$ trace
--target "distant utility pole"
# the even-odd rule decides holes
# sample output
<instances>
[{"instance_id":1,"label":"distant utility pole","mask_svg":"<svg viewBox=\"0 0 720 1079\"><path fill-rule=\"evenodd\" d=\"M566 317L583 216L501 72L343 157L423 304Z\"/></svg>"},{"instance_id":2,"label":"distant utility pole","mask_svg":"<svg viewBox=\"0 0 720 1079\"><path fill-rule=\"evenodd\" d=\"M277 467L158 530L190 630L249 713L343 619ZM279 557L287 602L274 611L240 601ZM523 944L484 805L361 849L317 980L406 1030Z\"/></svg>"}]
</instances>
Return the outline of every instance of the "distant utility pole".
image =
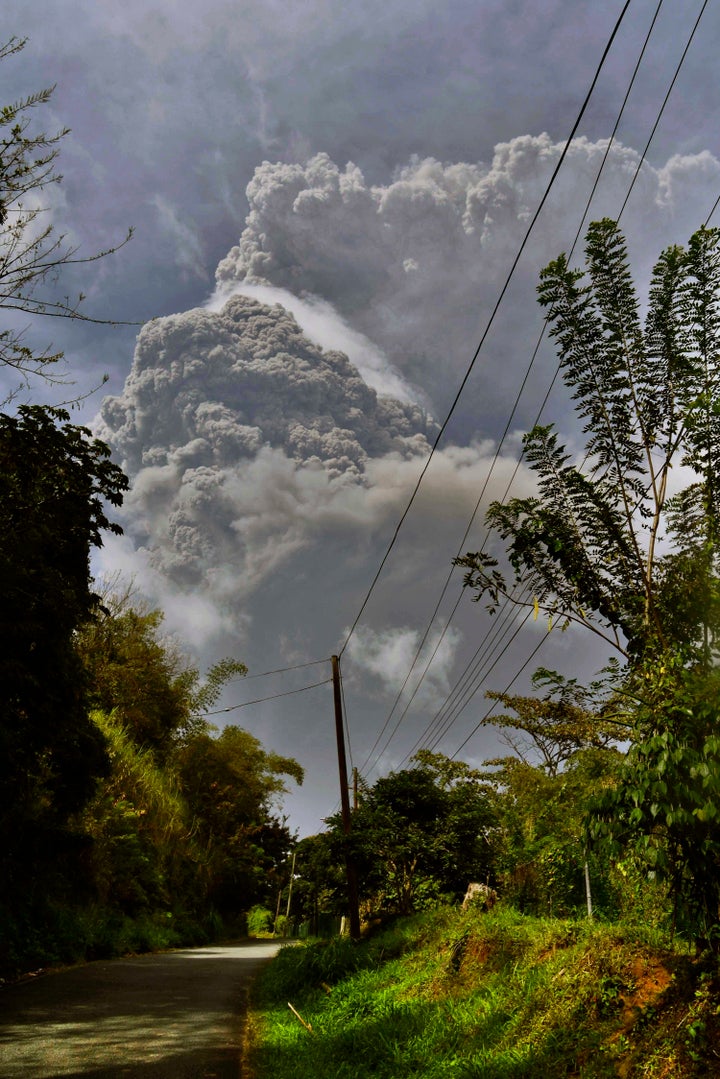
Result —
<instances>
[{"instance_id":1,"label":"distant utility pole","mask_svg":"<svg viewBox=\"0 0 720 1079\"><path fill-rule=\"evenodd\" d=\"M339 772L343 829L347 840L351 830L351 818L348 777L344 734L339 662L338 656L333 655L331 659ZM359 901L358 892L357 871L349 851L346 846L346 867L349 913L350 933L351 939L359 939L360 935Z\"/></svg>"},{"instance_id":2,"label":"distant utility pole","mask_svg":"<svg viewBox=\"0 0 720 1079\"><path fill-rule=\"evenodd\" d=\"M292 858L292 865L290 875L289 887L286 914L286 918L289 918L290 914L295 869L296 857L296 851L293 851Z\"/></svg>"}]
</instances>

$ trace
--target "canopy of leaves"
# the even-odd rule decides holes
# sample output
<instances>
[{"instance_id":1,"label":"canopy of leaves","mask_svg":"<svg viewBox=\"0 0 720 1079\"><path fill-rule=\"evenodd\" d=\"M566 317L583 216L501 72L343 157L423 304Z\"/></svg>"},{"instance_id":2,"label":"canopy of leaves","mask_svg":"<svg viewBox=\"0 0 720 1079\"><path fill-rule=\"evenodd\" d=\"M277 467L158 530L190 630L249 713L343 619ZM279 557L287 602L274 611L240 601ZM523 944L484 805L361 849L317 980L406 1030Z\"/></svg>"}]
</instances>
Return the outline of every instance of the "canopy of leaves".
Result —
<instances>
[{"instance_id":1,"label":"canopy of leaves","mask_svg":"<svg viewBox=\"0 0 720 1079\"><path fill-rule=\"evenodd\" d=\"M120 469L109 460L109 450L85 429L68 424L68 414L58 410L22 406L14 416L0 415L0 578L0 635L4 644L0 658L0 833L4 865L0 893L28 903L33 889L42 886L41 866L48 872L64 858L70 866L78 844L67 829L69 817L91 797L99 776L108 770L105 739L88 716L87 685L73 639L79 625L93 613L97 598L91 590L89 564L90 548L101 544L103 530L120 531L106 516L105 501L118 506L127 482Z\"/></svg>"},{"instance_id":2,"label":"canopy of leaves","mask_svg":"<svg viewBox=\"0 0 720 1079\"><path fill-rule=\"evenodd\" d=\"M639 851L651 873L670 882L681 923L719 944L720 852L717 841L717 793L720 788L716 702L720 589L718 549L720 450L720 232L703 227L692 236L686 248L672 247L662 253L653 272L644 325L630 274L624 240L615 223L605 219L590 226L586 244L587 272L571 269L562 255L542 272L539 293L559 348L560 367L586 434L585 459L577 465L550 426L537 426L525 438L525 458L537 477L537 495L493 504L487 518L504 540L522 601L586 626L613 644L629 661L613 703L615 715L626 722L631 747L616 783L597 802L589 835L612 847ZM492 555L481 551L459 560L468 570L465 582L496 604L511 593ZM523 725L537 739L537 717L524 704Z\"/></svg>"},{"instance_id":3,"label":"canopy of leaves","mask_svg":"<svg viewBox=\"0 0 720 1079\"><path fill-rule=\"evenodd\" d=\"M720 949L719 917L720 907L720 741L719 726L720 672L687 669L678 659L662 661L652 673L640 670L627 686L637 731L616 783L596 798L587 830L590 839L605 846L617 857L630 846L639 855L654 878L665 883L671 894L677 925L686 932Z\"/></svg>"},{"instance_id":4,"label":"canopy of leaves","mask_svg":"<svg viewBox=\"0 0 720 1079\"><path fill-rule=\"evenodd\" d=\"M290 833L283 820L278 818L274 803L277 796L286 791L285 775L301 784L304 772L296 761L265 750L254 736L238 727L228 726L216 738L205 732L190 737L177 750L174 759L181 788L192 815L196 837L207 853L210 877L209 895L219 910L237 909L240 896L245 909L267 895L269 870L284 859L291 844Z\"/></svg>"},{"instance_id":5,"label":"canopy of leaves","mask_svg":"<svg viewBox=\"0 0 720 1079\"><path fill-rule=\"evenodd\" d=\"M603 749L627 737L631 731L626 716L618 716L609 697L607 679L595 681L588 687L581 686L576 679L567 679L557 672L539 668L532 678L534 688L546 690L542 696L534 697L489 691L486 696L511 710L511 714L494 714L484 720L484 724L502 728L506 741L521 760L531 764L538 759L548 775L555 776L583 749ZM615 667L611 666L609 673L616 676Z\"/></svg>"}]
</instances>

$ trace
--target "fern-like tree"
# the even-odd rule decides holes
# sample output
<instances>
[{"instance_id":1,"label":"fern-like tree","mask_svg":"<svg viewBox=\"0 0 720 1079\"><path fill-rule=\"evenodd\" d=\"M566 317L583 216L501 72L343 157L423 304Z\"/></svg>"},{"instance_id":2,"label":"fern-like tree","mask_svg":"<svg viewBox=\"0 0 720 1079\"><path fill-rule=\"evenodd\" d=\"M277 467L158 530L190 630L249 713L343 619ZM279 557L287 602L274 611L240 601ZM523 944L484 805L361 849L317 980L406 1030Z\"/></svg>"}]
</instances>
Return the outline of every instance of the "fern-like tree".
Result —
<instances>
[{"instance_id":1,"label":"fern-like tree","mask_svg":"<svg viewBox=\"0 0 720 1079\"><path fill-rule=\"evenodd\" d=\"M597 808L594 831L618 844L638 837L652 868L672 879L679 912L698 928L717 924L720 897L720 742L715 733L718 715L714 685L720 623L718 579L718 533L720 515L720 233L701 227L686 246L664 250L655 266L644 321L631 276L625 242L616 223L607 219L591 224L586 239L586 270L572 269L563 254L542 271L538 294L559 349L560 368L584 425L585 455L578 464L551 425L537 426L524 437L525 459L537 477L537 494L491 505L487 518L505 542L512 570L509 580L488 552L469 553L457 561L467 569L465 583L494 606L504 598L533 605L567 624L579 622L613 645L626 661L621 704L633 729L633 743L621 783Z\"/></svg>"},{"instance_id":2,"label":"fern-like tree","mask_svg":"<svg viewBox=\"0 0 720 1079\"><path fill-rule=\"evenodd\" d=\"M227 681L247 674L247 667L242 663L228 657L213 665L201 680L200 672L183 653L176 639L162 632L164 616L162 611L149 608L133 594L133 585L112 591L117 581L101 593L101 609L76 632L75 643L87 676L92 707L114 716L138 747L151 750L160 764L167 759L173 748L194 734L208 732L208 725L202 717L218 700Z\"/></svg>"}]
</instances>

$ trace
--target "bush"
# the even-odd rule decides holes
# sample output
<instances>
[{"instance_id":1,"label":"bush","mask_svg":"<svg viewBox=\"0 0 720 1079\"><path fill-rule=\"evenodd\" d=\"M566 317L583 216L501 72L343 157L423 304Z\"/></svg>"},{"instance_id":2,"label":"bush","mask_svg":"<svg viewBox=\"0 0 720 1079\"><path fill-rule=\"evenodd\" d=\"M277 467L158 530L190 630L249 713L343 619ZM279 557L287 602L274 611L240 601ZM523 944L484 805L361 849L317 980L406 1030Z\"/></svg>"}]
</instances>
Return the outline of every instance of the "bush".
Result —
<instances>
[{"instance_id":1,"label":"bush","mask_svg":"<svg viewBox=\"0 0 720 1079\"><path fill-rule=\"evenodd\" d=\"M247 932L249 936L260 936L272 933L273 923L273 913L268 909L260 905L256 905L250 909L247 915Z\"/></svg>"}]
</instances>

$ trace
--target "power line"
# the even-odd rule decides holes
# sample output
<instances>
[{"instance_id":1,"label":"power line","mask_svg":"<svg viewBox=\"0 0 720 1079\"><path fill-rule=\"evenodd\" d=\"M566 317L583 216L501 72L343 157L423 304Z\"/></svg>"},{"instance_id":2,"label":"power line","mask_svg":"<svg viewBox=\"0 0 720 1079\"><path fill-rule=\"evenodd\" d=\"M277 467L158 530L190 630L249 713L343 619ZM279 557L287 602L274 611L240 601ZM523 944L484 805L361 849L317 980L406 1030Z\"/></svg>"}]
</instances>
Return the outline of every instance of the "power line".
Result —
<instances>
[{"instance_id":1,"label":"power line","mask_svg":"<svg viewBox=\"0 0 720 1079\"><path fill-rule=\"evenodd\" d=\"M704 0L675 71L640 159L617 217L618 222L626 206L636 182L641 168L658 127L666 106L702 17L707 6L708 0ZM455 757L483 723L487 720L493 709L491 708L455 752ZM445 727L446 732L480 686L480 678L477 683L468 697L455 714L449 725ZM514 677L513 682L525 668L538 650L544 639L542 639ZM706 219L707 223L720 202L719 195ZM656 19L659 11L659 6L655 14ZM507 692L512 683L503 692Z\"/></svg>"},{"instance_id":2,"label":"power line","mask_svg":"<svg viewBox=\"0 0 720 1079\"><path fill-rule=\"evenodd\" d=\"M502 692L503 695L507 693L520 675L529 664L546 641L548 637L541 637L538 643L525 661L510 681ZM489 710L486 713L484 717L480 720L452 755L450 759L455 759L460 752L488 718L496 706L495 701Z\"/></svg>"},{"instance_id":3,"label":"power line","mask_svg":"<svg viewBox=\"0 0 720 1079\"><path fill-rule=\"evenodd\" d=\"M659 0L652 19L598 171L584 210L570 253L571 257L579 238L593 198L600 180L626 106L664 0ZM549 322L546 318L506 426L497 448L479 498L461 543L461 549L467 537L478 510L511 424ZM704 3L689 37L625 197L620 213L625 208L661 118L706 6ZM385 722L366 760L367 764L387 727L407 685L449 585L452 574L451 569L407 675ZM442 640L454 616L460 601L458 599L444 628L439 641L399 719L379 755L378 760L382 757L408 711L427 673ZM468 670L479 654L479 648L470 663L446 701L445 708L467 675ZM559 372L558 366L537 418L538 422ZM519 468L520 458L505 492L506 497ZM421 736L421 740L430 732L442 709ZM705 222L711 217L720 201L719 196Z\"/></svg>"},{"instance_id":4,"label":"power line","mask_svg":"<svg viewBox=\"0 0 720 1079\"><path fill-rule=\"evenodd\" d=\"M546 316L509 415L470 519L456 553L456 558L460 557L464 545L471 530L494 470L500 459L500 455L526 387L544 338L548 320ZM580 238L585 220L599 183L622 118L656 22L663 5L663 0L658 1L648 32L644 40L611 134L593 185L586 200L582 218L570 249L570 258ZM444 585L402 686L375 742L367 755L364 766L365 768L390 722L408 683L410 676L415 668L440 606L445 598L452 576L452 565ZM426 665L415 688L390 737L379 755L378 761L388 747L416 696L460 604L461 592L458 601L454 605L433 653ZM535 421L539 423L542 412L552 391L560 369L558 364L551 384L548 388ZM520 453L511 478L508 482L503 497L507 496L517 475L522 457ZM488 533L483 543L487 543Z\"/></svg>"},{"instance_id":5,"label":"power line","mask_svg":"<svg viewBox=\"0 0 720 1079\"><path fill-rule=\"evenodd\" d=\"M357 626L398 537L401 528L412 506L441 439L457 406L510 284L533 229L545 204L587 108L605 62L630 4L630 0L626 0L601 57L599 64L563 150L528 227L499 294L479 343L433 444L410 497L355 619L339 652L341 658Z\"/></svg>"},{"instance_id":6,"label":"power line","mask_svg":"<svg viewBox=\"0 0 720 1079\"><path fill-rule=\"evenodd\" d=\"M591 190L570 251L570 258L576 246L612 146L664 0L659 0L643 44ZM459 558L476 517L495 468L535 362L548 324L546 317L501 437L472 514L455 556ZM451 566L438 600L422 636L411 665L386 719L366 759L362 768L366 767L389 724L411 677L451 581L454 567ZM452 610L433 652L408 702L378 758L382 756L412 704L456 612L460 602L460 597ZM559 372L559 364L535 421L539 420ZM516 465L503 497L507 496L520 465L522 454ZM483 542L487 543L487 534Z\"/></svg>"},{"instance_id":7,"label":"power line","mask_svg":"<svg viewBox=\"0 0 720 1079\"><path fill-rule=\"evenodd\" d=\"M239 676L238 678L228 679L227 684L268 676L306 668L312 666L330 662L329 656L326 658L267 671L250 675Z\"/></svg>"},{"instance_id":8,"label":"power line","mask_svg":"<svg viewBox=\"0 0 720 1079\"><path fill-rule=\"evenodd\" d=\"M466 683L466 677L470 668L476 660L488 638L493 632L497 635L499 628L495 622L485 635L455 686L446 697L444 702L412 746L401 760L400 765L405 763L421 745L426 744L433 738L441 720L441 716L448 706L451 699L460 689L460 684L464 683L462 687L464 690ZM417 685L409 701L382 749L378 754L372 767L376 768L384 755L415 697L436 653L437 647L429 660ZM453 615L465 593L461 591L454 609ZM450 626L449 619L444 628L443 635ZM508 614L507 609L502 617L508 621ZM490 674L489 669L484 675ZM513 616L511 610L509 616Z\"/></svg>"},{"instance_id":9,"label":"power line","mask_svg":"<svg viewBox=\"0 0 720 1079\"><path fill-rule=\"evenodd\" d=\"M707 227L716 210L720 204L720 196L719 194L713 205L704 222L704 226Z\"/></svg>"},{"instance_id":10,"label":"power line","mask_svg":"<svg viewBox=\"0 0 720 1079\"><path fill-rule=\"evenodd\" d=\"M644 161L672 92L697 29L708 4L708 0L704 0L678 64L661 106L640 160L640 166ZM620 221L639 174L640 168L637 168L616 220Z\"/></svg>"},{"instance_id":11,"label":"power line","mask_svg":"<svg viewBox=\"0 0 720 1079\"><path fill-rule=\"evenodd\" d=\"M441 738L449 729L456 715L462 710L464 697L473 683L477 685L489 675L529 619L530 611L514 630L509 641L497 652L513 629L516 611L509 601L494 626L494 639L489 647L484 646L491 631L486 632L485 637L466 666L463 673L427 728L421 741L438 740L438 731Z\"/></svg>"},{"instance_id":12,"label":"power line","mask_svg":"<svg viewBox=\"0 0 720 1079\"><path fill-rule=\"evenodd\" d=\"M401 688L390 711L363 764L361 771L366 769L391 720L393 714L411 675L443 598L446 593L450 577L448 577L438 602ZM461 591L454 607L442 631L422 674L415 687L412 694L389 737L372 766L374 768L385 752L416 696L432 662L435 657L451 623L453 617L463 597L463 592Z\"/></svg>"},{"instance_id":13,"label":"power line","mask_svg":"<svg viewBox=\"0 0 720 1079\"><path fill-rule=\"evenodd\" d=\"M296 689L279 693L266 697L244 702L227 707L203 713L199 718L227 713L247 706L281 698L304 692L330 683L333 679L327 679Z\"/></svg>"}]
</instances>

